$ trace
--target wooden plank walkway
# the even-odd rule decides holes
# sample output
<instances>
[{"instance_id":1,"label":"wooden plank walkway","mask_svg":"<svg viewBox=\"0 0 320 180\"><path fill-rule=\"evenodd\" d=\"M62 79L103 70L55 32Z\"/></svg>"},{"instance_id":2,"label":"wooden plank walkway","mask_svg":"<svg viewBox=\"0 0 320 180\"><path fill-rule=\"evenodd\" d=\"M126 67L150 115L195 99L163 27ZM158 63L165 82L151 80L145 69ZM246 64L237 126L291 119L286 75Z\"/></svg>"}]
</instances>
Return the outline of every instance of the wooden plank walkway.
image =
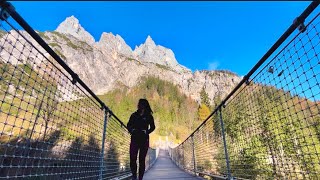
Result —
<instances>
[{"instance_id":1,"label":"wooden plank walkway","mask_svg":"<svg viewBox=\"0 0 320 180\"><path fill-rule=\"evenodd\" d=\"M185 180L183 179L190 180L200 180L203 178L193 176L193 175L187 173L176 166L171 160L167 151L160 149L158 158L156 162L145 174L143 179L146 180L177 180L175 179L181 180Z\"/></svg>"}]
</instances>

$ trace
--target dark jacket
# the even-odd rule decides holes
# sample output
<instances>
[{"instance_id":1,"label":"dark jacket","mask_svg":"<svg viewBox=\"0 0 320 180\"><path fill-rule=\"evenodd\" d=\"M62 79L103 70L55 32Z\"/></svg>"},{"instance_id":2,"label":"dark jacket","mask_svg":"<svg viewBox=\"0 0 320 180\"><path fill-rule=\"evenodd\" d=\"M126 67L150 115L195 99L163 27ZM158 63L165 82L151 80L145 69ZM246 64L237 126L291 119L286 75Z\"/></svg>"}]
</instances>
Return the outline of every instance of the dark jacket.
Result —
<instances>
[{"instance_id":1,"label":"dark jacket","mask_svg":"<svg viewBox=\"0 0 320 180\"><path fill-rule=\"evenodd\" d=\"M132 136L130 137L134 140L145 140L149 139L149 134L155 130L154 118L153 118L152 114L145 114L141 116L139 112L138 114L138 111L135 111L130 117L129 121L127 125L128 130Z\"/></svg>"}]
</instances>

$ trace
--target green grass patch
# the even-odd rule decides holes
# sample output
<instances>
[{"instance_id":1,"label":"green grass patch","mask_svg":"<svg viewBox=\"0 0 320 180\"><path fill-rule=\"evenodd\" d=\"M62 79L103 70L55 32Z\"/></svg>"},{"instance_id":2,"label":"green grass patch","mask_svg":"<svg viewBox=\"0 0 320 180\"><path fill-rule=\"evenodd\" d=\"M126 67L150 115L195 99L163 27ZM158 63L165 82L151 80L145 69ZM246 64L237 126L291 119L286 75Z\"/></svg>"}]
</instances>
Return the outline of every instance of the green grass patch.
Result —
<instances>
[{"instance_id":1,"label":"green grass patch","mask_svg":"<svg viewBox=\"0 0 320 180\"><path fill-rule=\"evenodd\" d=\"M57 43L49 43L49 46L53 48L53 47L57 47L61 48L61 46Z\"/></svg>"},{"instance_id":2,"label":"green grass patch","mask_svg":"<svg viewBox=\"0 0 320 180\"><path fill-rule=\"evenodd\" d=\"M77 50L80 49L86 51L86 50L89 51L93 51L93 48L85 42L84 41L80 41L78 42L82 45L79 46L75 44L65 35L56 31L52 31L52 33L65 40L63 41L66 41L67 45L72 48Z\"/></svg>"},{"instance_id":3,"label":"green grass patch","mask_svg":"<svg viewBox=\"0 0 320 180\"><path fill-rule=\"evenodd\" d=\"M46 33L44 32L37 31L38 35L42 38L45 39L50 40L50 38L44 34Z\"/></svg>"},{"instance_id":4,"label":"green grass patch","mask_svg":"<svg viewBox=\"0 0 320 180\"><path fill-rule=\"evenodd\" d=\"M139 64L140 66L141 64L141 62L136 59L127 57L126 60L135 62Z\"/></svg>"},{"instance_id":5,"label":"green grass patch","mask_svg":"<svg viewBox=\"0 0 320 180\"><path fill-rule=\"evenodd\" d=\"M80 45L81 43L81 48L84 50L89 51L93 51L93 47L91 46L87 43L83 41L79 41Z\"/></svg>"},{"instance_id":6,"label":"green grass patch","mask_svg":"<svg viewBox=\"0 0 320 180\"><path fill-rule=\"evenodd\" d=\"M159 68L166 70L173 71L169 66L163 65L156 63L156 66Z\"/></svg>"},{"instance_id":7,"label":"green grass patch","mask_svg":"<svg viewBox=\"0 0 320 180\"><path fill-rule=\"evenodd\" d=\"M55 50L55 51L57 54L58 55L64 60L66 60L66 58L59 50Z\"/></svg>"}]
</instances>

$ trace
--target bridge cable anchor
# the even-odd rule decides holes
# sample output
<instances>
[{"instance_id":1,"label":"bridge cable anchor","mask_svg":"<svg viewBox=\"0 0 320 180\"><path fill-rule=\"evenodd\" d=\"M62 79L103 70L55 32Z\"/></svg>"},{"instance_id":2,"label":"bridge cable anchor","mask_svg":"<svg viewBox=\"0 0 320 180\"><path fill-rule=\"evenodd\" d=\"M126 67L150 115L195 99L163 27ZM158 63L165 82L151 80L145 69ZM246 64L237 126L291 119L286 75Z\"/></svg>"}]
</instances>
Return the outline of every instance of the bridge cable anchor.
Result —
<instances>
[{"instance_id":1,"label":"bridge cable anchor","mask_svg":"<svg viewBox=\"0 0 320 180\"><path fill-rule=\"evenodd\" d=\"M298 23L298 25L297 29L302 33L304 33L306 31L306 27L304 23L304 18L302 21L300 17L297 17L294 21L293 23L295 24Z\"/></svg>"},{"instance_id":2,"label":"bridge cable anchor","mask_svg":"<svg viewBox=\"0 0 320 180\"><path fill-rule=\"evenodd\" d=\"M268 68L268 72L272 74L274 73L274 68L275 67L271 66Z\"/></svg>"},{"instance_id":3,"label":"bridge cable anchor","mask_svg":"<svg viewBox=\"0 0 320 180\"><path fill-rule=\"evenodd\" d=\"M72 76L72 81L71 81L73 85L77 83L77 81L79 78L79 77L75 72Z\"/></svg>"},{"instance_id":4,"label":"bridge cable anchor","mask_svg":"<svg viewBox=\"0 0 320 180\"><path fill-rule=\"evenodd\" d=\"M225 108L226 106L226 102L224 101L221 102L221 107Z\"/></svg>"},{"instance_id":5,"label":"bridge cable anchor","mask_svg":"<svg viewBox=\"0 0 320 180\"><path fill-rule=\"evenodd\" d=\"M246 85L250 85L250 82L248 78L245 82Z\"/></svg>"},{"instance_id":6,"label":"bridge cable anchor","mask_svg":"<svg viewBox=\"0 0 320 180\"><path fill-rule=\"evenodd\" d=\"M0 4L1 8L0 15L0 20L4 21L8 19L10 16L10 15L7 10L8 9L15 10L14 6L10 3L8 2L3 2Z\"/></svg>"}]
</instances>

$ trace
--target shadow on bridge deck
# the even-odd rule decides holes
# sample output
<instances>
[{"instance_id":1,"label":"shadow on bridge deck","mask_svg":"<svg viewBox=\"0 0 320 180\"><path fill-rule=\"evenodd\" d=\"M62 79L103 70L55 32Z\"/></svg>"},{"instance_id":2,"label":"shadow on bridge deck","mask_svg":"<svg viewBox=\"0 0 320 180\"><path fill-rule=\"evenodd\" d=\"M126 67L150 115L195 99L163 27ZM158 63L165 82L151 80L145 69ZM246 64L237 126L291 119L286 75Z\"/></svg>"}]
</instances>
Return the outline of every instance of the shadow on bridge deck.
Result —
<instances>
[{"instance_id":1,"label":"shadow on bridge deck","mask_svg":"<svg viewBox=\"0 0 320 180\"><path fill-rule=\"evenodd\" d=\"M189 174L182 170L177 167L171 160L169 156L168 151L161 149L160 149L158 158L155 164L145 173L144 180L159 180L164 179L169 180L173 180L177 179L182 180L184 179L189 180L198 180L203 178L192 176L194 175Z\"/></svg>"}]
</instances>

